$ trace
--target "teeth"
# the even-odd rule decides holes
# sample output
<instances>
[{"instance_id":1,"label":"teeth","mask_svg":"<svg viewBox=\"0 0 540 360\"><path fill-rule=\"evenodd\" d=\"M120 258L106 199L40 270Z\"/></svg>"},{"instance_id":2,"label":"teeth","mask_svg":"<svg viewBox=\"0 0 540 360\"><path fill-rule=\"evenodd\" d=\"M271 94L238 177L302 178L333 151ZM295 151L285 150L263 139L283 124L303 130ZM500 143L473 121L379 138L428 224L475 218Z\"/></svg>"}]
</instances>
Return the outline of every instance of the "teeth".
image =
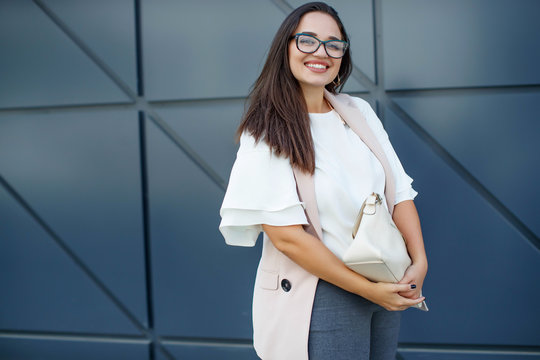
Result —
<instances>
[{"instance_id":1,"label":"teeth","mask_svg":"<svg viewBox=\"0 0 540 360\"><path fill-rule=\"evenodd\" d=\"M323 69L327 68L326 67L325 65L319 64L306 64L306 66L314 68Z\"/></svg>"}]
</instances>

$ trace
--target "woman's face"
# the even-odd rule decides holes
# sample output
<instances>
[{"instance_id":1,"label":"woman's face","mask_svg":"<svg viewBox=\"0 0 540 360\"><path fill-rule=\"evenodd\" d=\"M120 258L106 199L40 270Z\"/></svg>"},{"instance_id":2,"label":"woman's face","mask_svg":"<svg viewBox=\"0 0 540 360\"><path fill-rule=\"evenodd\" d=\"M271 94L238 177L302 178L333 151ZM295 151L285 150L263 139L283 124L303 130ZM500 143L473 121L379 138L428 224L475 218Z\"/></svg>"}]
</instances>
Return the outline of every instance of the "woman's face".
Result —
<instances>
[{"instance_id":1,"label":"woman's face","mask_svg":"<svg viewBox=\"0 0 540 360\"><path fill-rule=\"evenodd\" d=\"M315 53L308 54L302 52L297 49L295 38L289 42L289 65L293 75L297 79L304 90L309 87L316 88L323 87L333 81L336 77L339 71L342 59L333 58L328 56L322 43ZM304 15L294 33L306 33L314 36L322 41L339 39L337 40L342 40L342 35L336 22L330 15L322 12L311 12Z\"/></svg>"}]
</instances>

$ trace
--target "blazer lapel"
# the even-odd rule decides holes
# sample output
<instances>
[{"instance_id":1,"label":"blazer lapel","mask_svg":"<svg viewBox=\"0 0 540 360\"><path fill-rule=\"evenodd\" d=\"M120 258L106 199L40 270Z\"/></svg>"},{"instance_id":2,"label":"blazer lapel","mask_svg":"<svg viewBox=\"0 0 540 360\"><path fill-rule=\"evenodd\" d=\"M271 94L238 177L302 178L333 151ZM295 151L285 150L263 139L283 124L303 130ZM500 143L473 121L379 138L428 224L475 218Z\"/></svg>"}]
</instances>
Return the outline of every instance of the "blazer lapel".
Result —
<instances>
[{"instance_id":1,"label":"blazer lapel","mask_svg":"<svg viewBox=\"0 0 540 360\"><path fill-rule=\"evenodd\" d=\"M302 171L296 167L293 167L293 171L297 185L298 194L305 207L305 211L310 225L306 229L306 231L322 240L322 230L319 217L317 204L316 200L313 176L310 174Z\"/></svg>"},{"instance_id":2,"label":"blazer lapel","mask_svg":"<svg viewBox=\"0 0 540 360\"><path fill-rule=\"evenodd\" d=\"M348 95L338 95L342 98L339 98L325 89L325 97L348 125L370 149L380 162L384 169L385 173L385 195L389 212L392 214L394 205L395 195L395 180L389 163L385 153L381 145L373 132L369 126L363 114L358 108L351 104L352 100L347 101L343 98Z\"/></svg>"}]
</instances>

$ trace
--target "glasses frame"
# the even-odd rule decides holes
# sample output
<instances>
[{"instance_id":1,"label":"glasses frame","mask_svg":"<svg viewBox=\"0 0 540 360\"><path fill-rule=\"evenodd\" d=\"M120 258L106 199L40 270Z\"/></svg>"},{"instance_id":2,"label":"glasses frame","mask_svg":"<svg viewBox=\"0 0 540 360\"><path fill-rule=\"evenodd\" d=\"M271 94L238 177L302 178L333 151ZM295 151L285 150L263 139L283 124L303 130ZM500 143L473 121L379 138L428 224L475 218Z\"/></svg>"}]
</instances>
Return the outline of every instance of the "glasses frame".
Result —
<instances>
[{"instance_id":1,"label":"glasses frame","mask_svg":"<svg viewBox=\"0 0 540 360\"><path fill-rule=\"evenodd\" d=\"M347 41L335 39L323 41L314 36L310 34L304 33L297 33L292 36L291 39L295 39L296 46L299 51L303 53L310 54L314 53L320 48L321 44L322 44L324 48L327 55L332 58L338 59L342 58L345 54L349 47L349 42ZM301 50L298 43L298 40L300 36L307 36L312 38L318 41L319 43L315 50L314 50L310 52ZM327 49L326 44L330 42L340 42L344 44L344 48L343 55L337 57L330 55Z\"/></svg>"}]
</instances>

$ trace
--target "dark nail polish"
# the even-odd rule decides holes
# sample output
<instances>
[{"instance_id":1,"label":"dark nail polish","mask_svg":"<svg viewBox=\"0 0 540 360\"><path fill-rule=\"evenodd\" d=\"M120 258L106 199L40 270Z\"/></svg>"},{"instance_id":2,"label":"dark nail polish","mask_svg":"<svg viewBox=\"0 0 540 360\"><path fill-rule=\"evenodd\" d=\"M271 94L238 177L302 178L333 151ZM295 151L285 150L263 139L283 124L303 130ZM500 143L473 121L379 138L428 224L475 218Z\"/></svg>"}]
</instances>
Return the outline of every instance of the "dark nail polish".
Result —
<instances>
[{"instance_id":1,"label":"dark nail polish","mask_svg":"<svg viewBox=\"0 0 540 360\"><path fill-rule=\"evenodd\" d=\"M411 286L411 289L415 289L416 287L416 285L415 284L411 284L410 288Z\"/></svg>"}]
</instances>

